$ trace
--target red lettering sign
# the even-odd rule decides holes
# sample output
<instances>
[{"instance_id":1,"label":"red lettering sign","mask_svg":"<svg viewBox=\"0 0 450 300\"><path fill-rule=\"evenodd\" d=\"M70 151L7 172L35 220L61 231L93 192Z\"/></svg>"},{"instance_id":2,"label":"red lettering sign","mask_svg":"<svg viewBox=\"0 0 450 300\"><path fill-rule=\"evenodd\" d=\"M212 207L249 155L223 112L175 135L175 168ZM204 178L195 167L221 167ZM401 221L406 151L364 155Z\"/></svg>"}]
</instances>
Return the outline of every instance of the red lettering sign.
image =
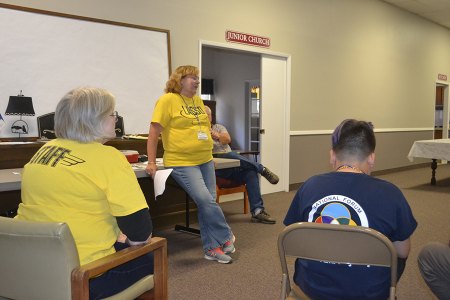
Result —
<instances>
[{"instance_id":1,"label":"red lettering sign","mask_svg":"<svg viewBox=\"0 0 450 300\"><path fill-rule=\"evenodd\" d=\"M447 75L443 74L438 74L438 79L440 80L447 81Z\"/></svg>"},{"instance_id":2,"label":"red lettering sign","mask_svg":"<svg viewBox=\"0 0 450 300\"><path fill-rule=\"evenodd\" d=\"M227 30L225 36L226 41L250 45L252 46L256 46L268 48L270 47L270 38L260 36L233 31Z\"/></svg>"}]
</instances>

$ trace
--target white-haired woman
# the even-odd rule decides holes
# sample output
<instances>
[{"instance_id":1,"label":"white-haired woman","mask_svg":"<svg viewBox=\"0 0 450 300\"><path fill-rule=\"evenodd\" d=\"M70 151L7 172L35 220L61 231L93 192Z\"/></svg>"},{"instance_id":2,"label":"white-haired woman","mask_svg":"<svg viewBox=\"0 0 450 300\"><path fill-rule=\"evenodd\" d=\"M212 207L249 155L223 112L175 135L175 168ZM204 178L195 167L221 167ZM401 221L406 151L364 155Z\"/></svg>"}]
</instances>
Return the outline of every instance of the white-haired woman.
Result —
<instances>
[{"instance_id":1,"label":"white-haired woman","mask_svg":"<svg viewBox=\"0 0 450 300\"><path fill-rule=\"evenodd\" d=\"M115 137L115 126L117 115L114 96L106 90L97 88L77 88L66 94L57 105L55 113L55 133L57 138L43 145L25 166L22 178L22 202L19 206L17 219L34 221L64 222L68 224L74 237L82 266L83 265L134 244L144 243L150 240L152 231L152 224L146 201L131 167L122 153L113 147L103 145L107 140ZM107 297L124 289L143 277L153 272L153 258L142 257L91 280L90 285L90 299L97 299Z\"/></svg>"}]
</instances>

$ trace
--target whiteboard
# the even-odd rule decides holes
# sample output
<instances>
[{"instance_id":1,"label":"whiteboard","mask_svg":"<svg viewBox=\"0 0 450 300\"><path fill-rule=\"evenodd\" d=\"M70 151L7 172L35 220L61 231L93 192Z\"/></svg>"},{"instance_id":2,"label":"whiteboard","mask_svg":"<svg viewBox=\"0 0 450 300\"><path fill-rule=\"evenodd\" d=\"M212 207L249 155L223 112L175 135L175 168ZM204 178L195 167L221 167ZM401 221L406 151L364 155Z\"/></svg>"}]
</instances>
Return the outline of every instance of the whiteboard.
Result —
<instances>
[{"instance_id":1,"label":"whiteboard","mask_svg":"<svg viewBox=\"0 0 450 300\"><path fill-rule=\"evenodd\" d=\"M148 133L150 120L156 100L161 96L170 72L170 52L169 31L147 27L31 9L0 4L0 113L6 123L0 124L0 137L17 137L17 133L11 133L11 126L19 117L5 114L9 96L17 96L22 89L24 96L32 97L36 116L22 116L29 126L29 134L21 137L38 137L37 117L54 111L59 100L71 89L82 86L100 87L109 90L116 98L116 109L124 119L125 133L130 134Z\"/></svg>"}]
</instances>

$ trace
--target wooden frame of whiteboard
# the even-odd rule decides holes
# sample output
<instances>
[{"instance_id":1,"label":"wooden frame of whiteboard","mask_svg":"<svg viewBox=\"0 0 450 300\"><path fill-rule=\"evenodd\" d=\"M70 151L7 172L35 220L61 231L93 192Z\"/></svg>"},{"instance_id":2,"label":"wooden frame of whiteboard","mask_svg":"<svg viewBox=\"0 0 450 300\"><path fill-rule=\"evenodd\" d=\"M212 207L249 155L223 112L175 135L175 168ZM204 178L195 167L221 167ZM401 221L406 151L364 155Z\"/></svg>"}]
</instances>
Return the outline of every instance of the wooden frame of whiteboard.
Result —
<instances>
[{"instance_id":1,"label":"wooden frame of whiteboard","mask_svg":"<svg viewBox=\"0 0 450 300\"><path fill-rule=\"evenodd\" d=\"M112 89L108 86L100 86L96 83L87 82L75 83L62 89L61 84L52 89L42 86L33 86L31 78L26 83L15 80L13 85L0 78L0 113L4 112L9 97L23 90L25 95L33 97L33 101L36 113L36 117L27 117L27 123L31 125L29 137L38 136L37 123L29 120L39 116L54 111L57 103L64 94L72 88L79 86L97 86L107 88L116 96L116 108L124 118L126 133L135 134L147 133L149 122L155 101L163 93L163 89L171 71L170 34L169 30L94 18L74 15L0 3L0 11L7 13L11 11L14 18L13 12L32 13L29 17L43 16L43 21L50 20L54 22L80 22L78 26L94 27L100 30L111 30L117 26L115 32L126 32L134 34L145 34L150 41L153 36L157 37L158 48L153 49L154 45L139 45L148 48L148 53L141 50L142 56L133 58L136 61L143 61L147 64L151 61L161 62L161 67L154 68L158 71L149 70L150 75L159 78L154 80L147 76L146 86L152 91L131 89L126 91L126 86L118 92L113 89L122 85L118 84L110 83ZM6 116L2 114L7 124L0 133L0 138L7 137L16 137L7 130L14 121L14 116ZM122 75L124 79L132 81L129 75L139 76L139 74L132 74L128 73ZM15 67L18 63L14 61L14 69L21 70L21 72L28 71L22 66ZM120 72L110 72L105 76L97 76L102 79L112 74L116 75ZM21 18L16 22L26 23L28 18ZM11 32L21 25L14 28L2 29ZM80 48L84 46L84 41L79 41ZM79 65L92 67L80 61ZM70 48L74 53L81 50ZM128 50L125 42L122 49ZM8 73L4 68L7 75L13 67L11 65ZM9 56L18 59L20 50L18 56ZM95 71L102 70L99 66ZM73 58L79 57L77 53ZM125 52L123 56L128 58ZM144 58L144 54L150 56ZM133 96L139 92L139 96ZM63 77L59 75L58 80ZM135 114L142 114L141 117ZM52 91L56 94L51 95Z\"/></svg>"}]
</instances>

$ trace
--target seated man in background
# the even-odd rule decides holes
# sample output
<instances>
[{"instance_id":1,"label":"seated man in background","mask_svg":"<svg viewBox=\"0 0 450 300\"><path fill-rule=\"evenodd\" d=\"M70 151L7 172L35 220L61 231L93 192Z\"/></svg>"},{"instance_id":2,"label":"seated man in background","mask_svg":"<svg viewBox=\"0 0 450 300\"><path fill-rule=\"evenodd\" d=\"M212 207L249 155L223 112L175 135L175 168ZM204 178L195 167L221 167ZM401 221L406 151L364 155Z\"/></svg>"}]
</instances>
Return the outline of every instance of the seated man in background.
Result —
<instances>
[{"instance_id":1,"label":"seated man in background","mask_svg":"<svg viewBox=\"0 0 450 300\"><path fill-rule=\"evenodd\" d=\"M376 142L372 124L367 122L348 119L342 122L334 131L332 137L332 148L330 152L330 163L335 171L310 177L301 187L296 194L284 220L286 226L298 222L309 222L350 225L367 227L377 230L392 241L397 251L398 259L398 280L403 272L410 249L410 237L416 228L417 223L407 202L400 189L388 182L369 176L375 161L375 148ZM314 299L387 299L389 295L390 277L389 268L374 266L364 266L313 261L301 259L297 259L295 266L294 282L300 287L305 294Z\"/></svg>"},{"instance_id":2,"label":"seated man in background","mask_svg":"<svg viewBox=\"0 0 450 300\"><path fill-rule=\"evenodd\" d=\"M423 278L434 294L441 300L450 300L450 240L448 245L435 242L424 246L418 256L418 261L419 269Z\"/></svg>"},{"instance_id":3,"label":"seated man in background","mask_svg":"<svg viewBox=\"0 0 450 300\"><path fill-rule=\"evenodd\" d=\"M267 224L275 224L276 220L274 219L265 211L261 194L258 173L267 179L270 183L274 184L278 183L279 179L278 176L262 165L252 161L241 155L235 152L233 152L228 144L231 142L231 138L228 132L224 126L219 124L212 124L212 117L210 107L204 106L212 126L211 130L211 134L214 143L213 154L217 157L239 159L240 161L240 168L234 168L216 170L216 176L222 178L230 180L239 184L246 184L250 205L251 215L252 213L251 222L259 222Z\"/></svg>"}]
</instances>

